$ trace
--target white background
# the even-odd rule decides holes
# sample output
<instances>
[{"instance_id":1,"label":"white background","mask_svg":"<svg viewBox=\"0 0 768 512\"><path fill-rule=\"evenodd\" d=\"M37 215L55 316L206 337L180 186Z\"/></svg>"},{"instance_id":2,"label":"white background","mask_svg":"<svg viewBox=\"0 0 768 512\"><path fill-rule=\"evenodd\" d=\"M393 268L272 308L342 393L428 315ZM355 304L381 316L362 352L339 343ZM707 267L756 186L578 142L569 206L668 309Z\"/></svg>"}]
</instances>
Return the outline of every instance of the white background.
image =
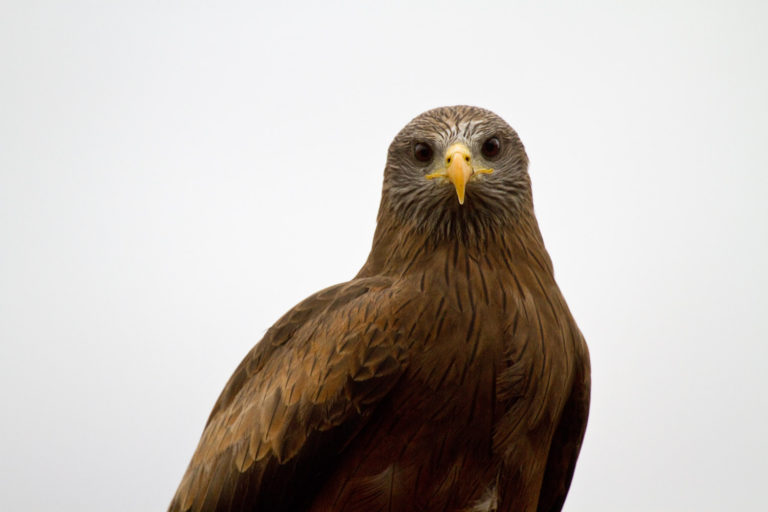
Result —
<instances>
[{"instance_id":1,"label":"white background","mask_svg":"<svg viewBox=\"0 0 768 512\"><path fill-rule=\"evenodd\" d=\"M354 276L370 249L387 146L397 131L414 116L437 105L468 103L493 109L518 130L528 150L538 218L563 292L590 345L593 365L593 400L589 426L566 511L696 511L755 510L764 505L768 465L768 325L768 35L766 2L525 2L344 3L261 5L257 2L57 2L5 0L0 7L0 510L124 511L164 510L178 484L216 397L240 359L280 315L311 292Z\"/></svg>"}]
</instances>

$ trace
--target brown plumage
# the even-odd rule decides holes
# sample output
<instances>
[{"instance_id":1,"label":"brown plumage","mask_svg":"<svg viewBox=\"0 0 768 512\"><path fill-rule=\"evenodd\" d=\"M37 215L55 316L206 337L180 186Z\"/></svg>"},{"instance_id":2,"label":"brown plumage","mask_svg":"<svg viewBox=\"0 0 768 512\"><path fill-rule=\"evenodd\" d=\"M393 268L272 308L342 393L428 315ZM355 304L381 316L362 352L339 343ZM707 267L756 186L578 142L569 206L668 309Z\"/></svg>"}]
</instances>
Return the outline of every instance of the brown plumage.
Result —
<instances>
[{"instance_id":1,"label":"brown plumage","mask_svg":"<svg viewBox=\"0 0 768 512\"><path fill-rule=\"evenodd\" d=\"M590 386L589 358L586 345L556 284L534 214L525 151L515 131L493 113L475 107L436 108L417 117L396 136L389 150L377 227L368 259L354 280L317 292L283 316L241 362L216 402L198 446L170 506L170 511L471 511L560 511L568 490L587 421Z\"/></svg>"}]
</instances>

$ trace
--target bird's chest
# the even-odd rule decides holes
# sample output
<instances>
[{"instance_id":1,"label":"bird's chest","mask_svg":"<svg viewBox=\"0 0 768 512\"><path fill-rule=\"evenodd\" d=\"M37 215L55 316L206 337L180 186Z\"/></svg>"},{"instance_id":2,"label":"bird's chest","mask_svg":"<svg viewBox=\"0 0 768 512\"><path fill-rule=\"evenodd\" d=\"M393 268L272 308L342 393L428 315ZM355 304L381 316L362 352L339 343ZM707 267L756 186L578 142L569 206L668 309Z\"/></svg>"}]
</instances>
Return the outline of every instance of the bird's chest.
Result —
<instances>
[{"instance_id":1,"label":"bird's chest","mask_svg":"<svg viewBox=\"0 0 768 512\"><path fill-rule=\"evenodd\" d=\"M526 446L546 447L549 434L539 439L529 435L531 422L556 417L555 397L563 357L556 354L560 338L549 339L550 329L542 327L554 314L552 309L533 295L518 296L501 294L504 288L491 286L492 273L481 274L471 270L463 273L471 278L457 282L445 278L444 274L416 279L417 286L403 286L397 301L398 307L389 313L398 334L398 343L407 354L407 370L386 400L379 405L356 440L348 459L350 466L339 471L339 481L330 487L316 510L327 510L323 504L344 502L330 496L370 497L364 510L468 510L493 494L500 470L510 456Z\"/></svg>"},{"instance_id":2,"label":"bird's chest","mask_svg":"<svg viewBox=\"0 0 768 512\"><path fill-rule=\"evenodd\" d=\"M560 308L561 300L556 289L548 293L542 288L490 286L489 282L502 283L492 272L465 272L461 279L444 280L432 288L417 317L430 319L414 325L404 326L410 334L410 363L408 380L410 389L420 389L423 396L429 397L429 402L410 403L412 409L432 414L440 418L477 427L492 426L511 414L531 419L531 425L543 420L553 421L559 413L571 373L573 340L570 334L569 314Z\"/></svg>"}]
</instances>

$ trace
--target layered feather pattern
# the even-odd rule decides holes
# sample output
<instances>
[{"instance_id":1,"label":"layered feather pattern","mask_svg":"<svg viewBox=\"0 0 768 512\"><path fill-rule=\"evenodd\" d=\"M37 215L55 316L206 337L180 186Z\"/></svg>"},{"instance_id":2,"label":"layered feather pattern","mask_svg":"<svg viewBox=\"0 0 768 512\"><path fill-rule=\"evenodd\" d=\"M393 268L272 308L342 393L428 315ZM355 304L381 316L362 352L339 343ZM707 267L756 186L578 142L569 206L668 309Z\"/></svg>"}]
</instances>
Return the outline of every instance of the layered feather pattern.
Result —
<instances>
[{"instance_id":1,"label":"layered feather pattern","mask_svg":"<svg viewBox=\"0 0 768 512\"><path fill-rule=\"evenodd\" d=\"M571 481L588 417L590 374L588 350L560 292L534 216L525 151L516 133L495 114L473 107L447 107L423 113L401 131L390 146L376 233L368 260L353 280L316 293L285 314L243 360L221 393L169 511L472 511L557 511L562 507ZM413 141L427 141L438 153L457 140L476 150L489 135L501 138L503 150L488 178L469 182L466 204L459 206L448 184L423 179L433 167L412 161Z\"/></svg>"}]
</instances>

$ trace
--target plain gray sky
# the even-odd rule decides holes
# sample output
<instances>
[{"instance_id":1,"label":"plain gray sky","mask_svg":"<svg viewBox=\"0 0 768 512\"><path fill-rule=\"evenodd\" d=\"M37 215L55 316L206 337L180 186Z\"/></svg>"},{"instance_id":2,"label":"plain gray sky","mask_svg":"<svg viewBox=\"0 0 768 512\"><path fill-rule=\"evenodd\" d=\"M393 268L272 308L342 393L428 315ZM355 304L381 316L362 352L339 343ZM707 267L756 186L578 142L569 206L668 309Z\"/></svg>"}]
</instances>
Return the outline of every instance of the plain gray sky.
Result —
<instances>
[{"instance_id":1,"label":"plain gray sky","mask_svg":"<svg viewBox=\"0 0 768 512\"><path fill-rule=\"evenodd\" d=\"M593 365L593 399L589 427L566 510L643 512L749 510L764 506L768 464L768 322L768 5L764 2L541 2L325 3L317 8L299 3L217 2L4 1L0 7L0 510L137 511L165 509L178 483L217 395L242 357L280 315L315 290L351 278L365 260L373 233L387 146L396 132L416 114L438 105L466 103L493 109L517 129L528 149L538 218L564 294L590 345Z\"/></svg>"}]
</instances>

